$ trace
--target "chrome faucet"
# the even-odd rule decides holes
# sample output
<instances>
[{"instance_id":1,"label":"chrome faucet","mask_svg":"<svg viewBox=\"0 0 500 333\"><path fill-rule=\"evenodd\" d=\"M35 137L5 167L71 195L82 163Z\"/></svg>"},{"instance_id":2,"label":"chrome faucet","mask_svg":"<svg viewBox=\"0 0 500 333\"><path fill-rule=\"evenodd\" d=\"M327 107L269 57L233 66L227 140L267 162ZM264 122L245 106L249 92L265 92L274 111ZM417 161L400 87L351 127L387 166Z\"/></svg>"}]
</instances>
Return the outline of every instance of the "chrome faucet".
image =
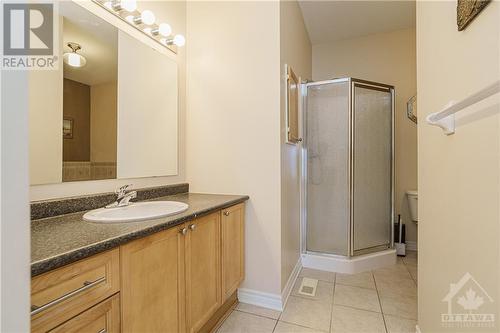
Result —
<instances>
[{"instance_id":1,"label":"chrome faucet","mask_svg":"<svg viewBox=\"0 0 500 333\"><path fill-rule=\"evenodd\" d=\"M130 200L136 198L137 196L137 192L135 191L131 191L127 192L127 190L131 185L130 183L129 185L125 185L120 187L120 188L115 191L117 197L116 201L106 206L105 207L105 208L109 208L122 207L130 205Z\"/></svg>"}]
</instances>

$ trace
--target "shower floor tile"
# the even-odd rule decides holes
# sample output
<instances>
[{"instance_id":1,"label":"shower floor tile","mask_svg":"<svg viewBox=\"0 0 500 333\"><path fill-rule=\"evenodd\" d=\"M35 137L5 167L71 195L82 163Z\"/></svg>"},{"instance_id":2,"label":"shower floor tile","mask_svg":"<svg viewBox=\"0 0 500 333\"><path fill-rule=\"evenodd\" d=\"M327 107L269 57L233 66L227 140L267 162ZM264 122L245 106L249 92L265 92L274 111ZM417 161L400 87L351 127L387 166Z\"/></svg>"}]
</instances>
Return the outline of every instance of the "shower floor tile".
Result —
<instances>
[{"instance_id":1,"label":"shower floor tile","mask_svg":"<svg viewBox=\"0 0 500 333\"><path fill-rule=\"evenodd\" d=\"M258 306L240 303L220 326L217 332L237 332L310 333L331 332L354 333L369 332L392 333L415 332L417 313L417 252L409 251L406 258L398 258L396 265L372 271L352 275L340 274L304 268L299 275L283 312L258 307ZM297 289L303 276L319 280L315 298L298 294Z\"/></svg>"}]
</instances>

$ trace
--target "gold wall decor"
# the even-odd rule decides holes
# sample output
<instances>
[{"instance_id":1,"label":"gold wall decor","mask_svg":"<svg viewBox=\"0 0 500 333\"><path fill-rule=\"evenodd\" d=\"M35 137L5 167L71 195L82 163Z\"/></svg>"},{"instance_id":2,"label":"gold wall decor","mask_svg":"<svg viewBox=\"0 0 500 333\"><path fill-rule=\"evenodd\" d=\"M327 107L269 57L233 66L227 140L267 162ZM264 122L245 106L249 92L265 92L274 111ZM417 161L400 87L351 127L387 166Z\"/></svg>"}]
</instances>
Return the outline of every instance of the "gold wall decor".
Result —
<instances>
[{"instance_id":1,"label":"gold wall decor","mask_svg":"<svg viewBox=\"0 0 500 333\"><path fill-rule=\"evenodd\" d=\"M414 96L410 98L410 99L407 103L407 117L412 121L415 123L417 123L417 99L415 94Z\"/></svg>"},{"instance_id":2,"label":"gold wall decor","mask_svg":"<svg viewBox=\"0 0 500 333\"><path fill-rule=\"evenodd\" d=\"M488 4L492 0L457 0L457 21L458 31L464 30L467 26Z\"/></svg>"}]
</instances>

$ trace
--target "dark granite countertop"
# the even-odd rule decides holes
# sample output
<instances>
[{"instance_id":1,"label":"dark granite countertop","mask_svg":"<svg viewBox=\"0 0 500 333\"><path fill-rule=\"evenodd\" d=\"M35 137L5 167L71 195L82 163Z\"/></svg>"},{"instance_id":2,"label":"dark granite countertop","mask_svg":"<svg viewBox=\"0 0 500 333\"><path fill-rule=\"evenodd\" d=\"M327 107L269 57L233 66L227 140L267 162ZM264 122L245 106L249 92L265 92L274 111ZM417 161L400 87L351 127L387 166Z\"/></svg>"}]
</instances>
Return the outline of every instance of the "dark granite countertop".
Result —
<instances>
[{"instance_id":1,"label":"dark granite countertop","mask_svg":"<svg viewBox=\"0 0 500 333\"><path fill-rule=\"evenodd\" d=\"M230 206L248 200L249 196L183 193L174 195L157 198L153 200L168 200L184 202L189 205L188 210L176 215L152 220L128 223L103 224L84 221L82 217L85 212L80 212L41 219L32 221L31 228L31 275L35 276L62 266L118 246L132 240L136 239L167 229L198 217Z\"/></svg>"}]
</instances>

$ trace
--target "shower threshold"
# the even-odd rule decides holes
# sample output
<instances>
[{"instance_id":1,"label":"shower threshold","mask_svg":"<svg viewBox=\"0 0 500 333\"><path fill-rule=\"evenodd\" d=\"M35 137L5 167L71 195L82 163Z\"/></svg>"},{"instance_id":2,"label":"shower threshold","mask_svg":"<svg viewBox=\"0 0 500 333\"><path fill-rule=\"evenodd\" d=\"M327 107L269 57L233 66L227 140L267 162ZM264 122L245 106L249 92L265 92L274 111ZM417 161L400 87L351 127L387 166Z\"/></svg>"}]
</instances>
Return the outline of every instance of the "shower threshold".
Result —
<instances>
[{"instance_id":1,"label":"shower threshold","mask_svg":"<svg viewBox=\"0 0 500 333\"><path fill-rule=\"evenodd\" d=\"M356 256L350 258L345 256L313 252L309 251L301 255L301 262L303 267L339 273L354 274L396 264L396 249L388 249L382 251Z\"/></svg>"}]
</instances>

